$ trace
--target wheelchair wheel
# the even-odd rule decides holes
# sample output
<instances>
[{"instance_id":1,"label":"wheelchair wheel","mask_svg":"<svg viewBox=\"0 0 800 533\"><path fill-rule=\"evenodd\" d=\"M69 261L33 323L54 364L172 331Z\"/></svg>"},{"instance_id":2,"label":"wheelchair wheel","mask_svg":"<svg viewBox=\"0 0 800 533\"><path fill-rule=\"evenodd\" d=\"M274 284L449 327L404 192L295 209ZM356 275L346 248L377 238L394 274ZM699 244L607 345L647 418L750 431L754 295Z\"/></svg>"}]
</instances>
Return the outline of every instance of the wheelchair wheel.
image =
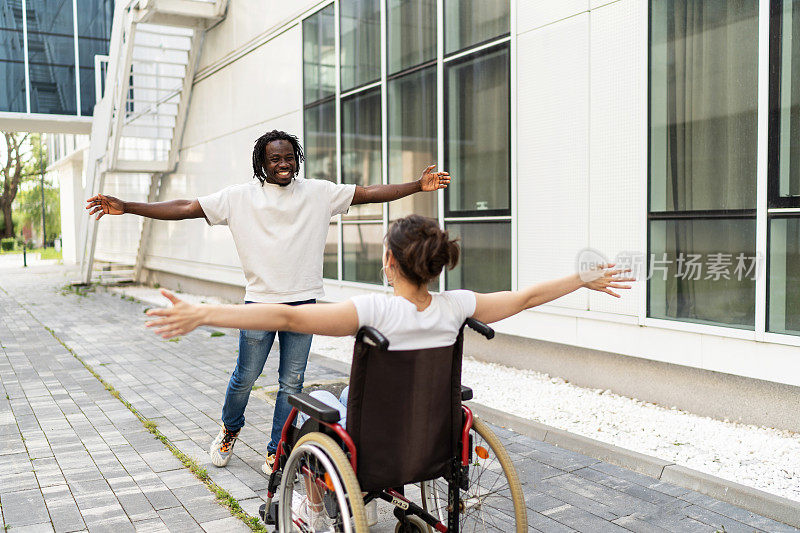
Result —
<instances>
[{"instance_id":1,"label":"wheelchair wheel","mask_svg":"<svg viewBox=\"0 0 800 533\"><path fill-rule=\"evenodd\" d=\"M507 452L498 438L481 419L475 416L470 434L472 438L471 463L469 467L468 490L460 490L461 506L459 517L459 530L468 531L496 531L524 533L528 531L526 506L519 478ZM440 478L421 483L421 488L423 503L427 511L446 525L448 517L448 482Z\"/></svg>"},{"instance_id":2,"label":"wheelchair wheel","mask_svg":"<svg viewBox=\"0 0 800 533\"><path fill-rule=\"evenodd\" d=\"M427 533L430 527L423 520L416 516L407 516L405 524L400 522L397 523L395 529L395 533Z\"/></svg>"},{"instance_id":3,"label":"wheelchair wheel","mask_svg":"<svg viewBox=\"0 0 800 533\"><path fill-rule=\"evenodd\" d=\"M346 533L368 533L362 494L357 479L349 461L340 447L332 438L321 433L308 433L297 441L284 467L279 493L278 530L284 533L296 532L331 531Z\"/></svg>"}]
</instances>

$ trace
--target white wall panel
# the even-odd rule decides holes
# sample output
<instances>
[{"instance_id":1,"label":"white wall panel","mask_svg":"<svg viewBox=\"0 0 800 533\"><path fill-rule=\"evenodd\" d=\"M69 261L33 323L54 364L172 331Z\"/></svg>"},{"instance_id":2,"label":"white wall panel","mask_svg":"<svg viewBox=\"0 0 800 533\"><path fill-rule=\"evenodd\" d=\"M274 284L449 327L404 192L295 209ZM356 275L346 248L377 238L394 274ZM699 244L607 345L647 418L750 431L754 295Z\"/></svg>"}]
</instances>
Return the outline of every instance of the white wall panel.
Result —
<instances>
[{"instance_id":1,"label":"white wall panel","mask_svg":"<svg viewBox=\"0 0 800 533\"><path fill-rule=\"evenodd\" d=\"M142 218L134 215L111 216L107 215L96 222L99 226L97 233L97 240L95 256L97 260L118 262L131 265L135 263L142 223ZM146 201L150 180L149 175L143 174L107 174L103 193L129 201L141 202Z\"/></svg>"},{"instance_id":2,"label":"white wall panel","mask_svg":"<svg viewBox=\"0 0 800 533\"><path fill-rule=\"evenodd\" d=\"M589 45L589 14L585 13L522 35L518 38L518 118L517 122L518 206L518 271L520 287L574 272L576 256L588 243ZM585 290L558 299L553 305L579 309L588 308L588 297Z\"/></svg>"},{"instance_id":3,"label":"white wall panel","mask_svg":"<svg viewBox=\"0 0 800 533\"><path fill-rule=\"evenodd\" d=\"M590 84L589 209L590 214L589 245L612 260L621 252L642 252L642 239L645 229L642 225L642 198L647 185L645 164L647 144L641 133L647 118L643 112L647 97L645 82L647 53L646 31L647 19L646 4L640 0L622 0L591 11ZM646 288L643 279L629 291L624 291L622 299L614 299L605 294L593 292L589 295L590 309L630 315L638 315L639 292Z\"/></svg>"},{"instance_id":4,"label":"white wall panel","mask_svg":"<svg viewBox=\"0 0 800 533\"><path fill-rule=\"evenodd\" d=\"M563 19L585 12L589 9L589 0L519 0L517 10L517 32L520 34Z\"/></svg>"},{"instance_id":5,"label":"white wall panel","mask_svg":"<svg viewBox=\"0 0 800 533\"><path fill-rule=\"evenodd\" d=\"M182 147L191 147L203 142L297 111L302 105L302 69L301 52L302 46L300 25L296 25L267 43L205 79L195 84L183 139ZM299 129L293 133L300 135Z\"/></svg>"},{"instance_id":6,"label":"white wall panel","mask_svg":"<svg viewBox=\"0 0 800 533\"><path fill-rule=\"evenodd\" d=\"M292 0L288 1L274 0L229 0L226 16L219 24L206 33L205 42L199 65L201 69L215 62L279 24L300 15L305 11L319 4L320 0Z\"/></svg>"}]
</instances>

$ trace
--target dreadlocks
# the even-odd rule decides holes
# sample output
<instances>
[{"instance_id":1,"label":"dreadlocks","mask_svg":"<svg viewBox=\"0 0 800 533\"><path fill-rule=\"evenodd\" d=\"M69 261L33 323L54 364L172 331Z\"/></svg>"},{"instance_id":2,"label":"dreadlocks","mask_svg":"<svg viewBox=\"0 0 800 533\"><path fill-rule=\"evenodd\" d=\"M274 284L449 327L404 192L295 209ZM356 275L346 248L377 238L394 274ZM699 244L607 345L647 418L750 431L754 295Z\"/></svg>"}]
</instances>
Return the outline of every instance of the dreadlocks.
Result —
<instances>
[{"instance_id":1,"label":"dreadlocks","mask_svg":"<svg viewBox=\"0 0 800 533\"><path fill-rule=\"evenodd\" d=\"M266 163L265 159L266 155L266 148L269 143L278 140L283 140L288 142L292 145L297 166L295 172L295 177L299 172L300 164L304 161L305 157L297 136L278 130L272 130L259 137L255 142L252 159L254 175L263 185L266 179L265 170Z\"/></svg>"}]
</instances>

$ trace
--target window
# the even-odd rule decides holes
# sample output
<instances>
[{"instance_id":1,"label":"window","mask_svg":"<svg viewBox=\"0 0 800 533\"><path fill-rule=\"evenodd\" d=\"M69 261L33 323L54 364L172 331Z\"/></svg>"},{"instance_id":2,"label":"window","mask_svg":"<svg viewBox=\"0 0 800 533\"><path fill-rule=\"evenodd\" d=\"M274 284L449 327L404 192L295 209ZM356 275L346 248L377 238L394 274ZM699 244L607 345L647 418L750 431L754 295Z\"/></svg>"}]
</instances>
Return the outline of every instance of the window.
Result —
<instances>
[{"instance_id":1,"label":"window","mask_svg":"<svg viewBox=\"0 0 800 533\"><path fill-rule=\"evenodd\" d=\"M379 0L341 0L340 4L341 51L340 55L341 67L341 88L343 92L358 86L377 81L380 76L380 5Z\"/></svg>"},{"instance_id":2,"label":"window","mask_svg":"<svg viewBox=\"0 0 800 533\"><path fill-rule=\"evenodd\" d=\"M334 19L334 6L330 5L304 21L302 26L303 40L303 71L304 103L310 103L334 96L335 92L335 42Z\"/></svg>"},{"instance_id":3,"label":"window","mask_svg":"<svg viewBox=\"0 0 800 533\"><path fill-rule=\"evenodd\" d=\"M359 93L347 99L342 99L342 182L364 186L382 183L381 146L381 112L380 89L375 89ZM364 204L351 207L347 217L351 219L356 218L381 218L383 208L383 204Z\"/></svg>"},{"instance_id":4,"label":"window","mask_svg":"<svg viewBox=\"0 0 800 533\"><path fill-rule=\"evenodd\" d=\"M381 223L344 223L343 228L343 276L345 280L377 284L382 283L381 274L383 246L383 227Z\"/></svg>"},{"instance_id":5,"label":"window","mask_svg":"<svg viewBox=\"0 0 800 533\"><path fill-rule=\"evenodd\" d=\"M500 0L474 1L444 0L444 83L444 166L455 178L444 194L444 225L452 235L459 237L462 251L459 266L445 274L445 288L450 289L467 288L481 292L511 289L511 208L510 195L511 171L510 148L510 54L508 40L503 38L510 31L509 2ZM486 43L487 47L471 54L464 55L459 53L479 43Z\"/></svg>"},{"instance_id":6,"label":"window","mask_svg":"<svg viewBox=\"0 0 800 533\"><path fill-rule=\"evenodd\" d=\"M304 146L306 159L305 166L305 178L310 179L325 179L336 183L336 153L335 102L330 99L321 103L306 107L304 114L305 145Z\"/></svg>"},{"instance_id":7,"label":"window","mask_svg":"<svg viewBox=\"0 0 800 533\"><path fill-rule=\"evenodd\" d=\"M447 155L445 160L448 170L459 179L453 180L447 191L447 214L461 212L477 215L510 214L510 126L509 59L507 46L488 53L481 53L447 65L446 71L447 95L446 140Z\"/></svg>"},{"instance_id":8,"label":"window","mask_svg":"<svg viewBox=\"0 0 800 533\"><path fill-rule=\"evenodd\" d=\"M0 0L0 30L0 111L19 112L26 112L26 87L25 76L22 9L7 9L4 1Z\"/></svg>"},{"instance_id":9,"label":"window","mask_svg":"<svg viewBox=\"0 0 800 533\"><path fill-rule=\"evenodd\" d=\"M114 4L113 0L77 0L77 7L78 44L79 52L79 73L81 100L81 115L92 115L96 99L95 90L95 70L94 59L95 55L107 55L113 17Z\"/></svg>"},{"instance_id":10,"label":"window","mask_svg":"<svg viewBox=\"0 0 800 533\"><path fill-rule=\"evenodd\" d=\"M511 262L511 242L508 222L486 222L447 223L446 227L452 238L458 238L462 247L458 265L446 274L446 290L468 288L477 292L491 292L509 289Z\"/></svg>"},{"instance_id":11,"label":"window","mask_svg":"<svg viewBox=\"0 0 800 533\"><path fill-rule=\"evenodd\" d=\"M331 229L326 250L324 276L356 282L382 284L380 273L384 231L391 220L414 213L438 219L439 223L463 238L464 263L445 280L447 288L507 289L511 287L510 116L509 0L464 1L460 7L450 0L339 0L303 20L304 96L304 140L306 144L306 176L367 186L384 183L404 183L418 178L424 168L435 163L455 176L448 191L416 194L392 203L354 206ZM445 4L445 36L437 36L439 1ZM461 54L480 43L487 45L474 53ZM441 45L446 47L444 57L436 57ZM339 72L335 72L337 62L325 58L339 57ZM332 33L338 22L339 39ZM431 285L434 290L441 286L436 279ZM443 90L444 103L436 102ZM439 121L443 104L445 121ZM337 265L337 251L342 262Z\"/></svg>"},{"instance_id":12,"label":"window","mask_svg":"<svg viewBox=\"0 0 800 533\"><path fill-rule=\"evenodd\" d=\"M34 113L61 114L77 114L75 53L74 44L72 2L48 0L29 0L27 21L30 92L30 111Z\"/></svg>"},{"instance_id":13,"label":"window","mask_svg":"<svg viewBox=\"0 0 800 533\"><path fill-rule=\"evenodd\" d=\"M449 54L498 37L508 34L510 29L510 6L508 0L444 0L445 18L445 52Z\"/></svg>"},{"instance_id":14,"label":"window","mask_svg":"<svg viewBox=\"0 0 800 533\"><path fill-rule=\"evenodd\" d=\"M338 259L339 231L338 224L331 224L330 223L325 245L323 259L323 277L333 279L338 278Z\"/></svg>"},{"instance_id":15,"label":"window","mask_svg":"<svg viewBox=\"0 0 800 533\"><path fill-rule=\"evenodd\" d=\"M423 169L436 162L437 146L436 111L436 68L431 66L388 81L388 125L389 129L388 142L389 183L403 183L417 178ZM437 195L430 193L412 195L388 204L390 220L402 217L414 213L433 218L437 218Z\"/></svg>"},{"instance_id":16,"label":"window","mask_svg":"<svg viewBox=\"0 0 800 533\"><path fill-rule=\"evenodd\" d=\"M388 74L393 74L405 69L436 59L436 0L389 0L387 4Z\"/></svg>"},{"instance_id":17,"label":"window","mask_svg":"<svg viewBox=\"0 0 800 533\"><path fill-rule=\"evenodd\" d=\"M800 132L797 125L800 120L800 1L786 0L772 0L770 12L770 99L768 182L768 255L767 330L773 332L800 335L800 212Z\"/></svg>"},{"instance_id":18,"label":"window","mask_svg":"<svg viewBox=\"0 0 800 533\"><path fill-rule=\"evenodd\" d=\"M755 283L751 278L737 279L738 261L755 261L756 174L758 31L758 0L731 2L723 0L690 1L682 0L650 0L649 234L650 270L648 316L754 329ZM701 264L699 278L682 262L690 259Z\"/></svg>"}]
</instances>

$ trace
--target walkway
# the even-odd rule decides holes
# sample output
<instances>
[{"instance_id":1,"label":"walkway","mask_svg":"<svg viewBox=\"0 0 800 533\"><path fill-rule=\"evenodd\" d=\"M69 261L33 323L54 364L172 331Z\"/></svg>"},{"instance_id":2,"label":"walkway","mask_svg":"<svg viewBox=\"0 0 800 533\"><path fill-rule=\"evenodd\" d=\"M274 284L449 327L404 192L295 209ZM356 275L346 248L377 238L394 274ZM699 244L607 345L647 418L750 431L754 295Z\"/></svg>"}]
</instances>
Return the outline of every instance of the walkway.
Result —
<instances>
[{"instance_id":1,"label":"walkway","mask_svg":"<svg viewBox=\"0 0 800 533\"><path fill-rule=\"evenodd\" d=\"M234 335L216 335L202 329L176 341L164 341L143 328L145 305L99 290L82 295L64 288L75 272L61 266L0 269L0 523L15 531L127 531L234 531L247 529L163 443L155 439L138 417L113 395L114 391L178 450L206 469L211 481L232 496L246 513L254 516L265 495L266 480L260 471L273 409L265 392L277 385L277 357L270 358L247 410L247 422L227 469L211 467L206 450L217 431L225 387L234 363L238 343ZM711 498L496 427L511 454L524 484L531 531L681 531L800 531ZM346 379L345 375L326 365L324 358L313 358L306 375L306 384ZM383 506L378 531L393 531L388 509Z\"/></svg>"}]
</instances>

